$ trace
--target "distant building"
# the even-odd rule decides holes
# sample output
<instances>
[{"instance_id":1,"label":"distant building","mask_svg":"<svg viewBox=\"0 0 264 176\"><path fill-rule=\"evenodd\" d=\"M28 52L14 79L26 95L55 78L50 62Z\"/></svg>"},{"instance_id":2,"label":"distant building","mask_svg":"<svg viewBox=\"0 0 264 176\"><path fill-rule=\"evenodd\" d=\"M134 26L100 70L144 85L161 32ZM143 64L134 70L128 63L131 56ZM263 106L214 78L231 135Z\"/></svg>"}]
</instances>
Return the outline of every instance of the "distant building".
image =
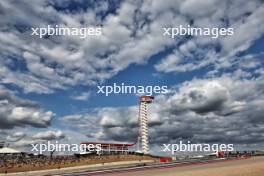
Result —
<instances>
[{"instance_id":1,"label":"distant building","mask_svg":"<svg viewBox=\"0 0 264 176\"><path fill-rule=\"evenodd\" d=\"M91 144L95 145L100 144L102 149L100 153L98 154L106 155L123 154L128 154L133 151L129 150L129 149L133 147L135 144L116 143L99 142L83 142L80 144L86 144L88 146L90 144ZM95 152L90 152L95 154L97 153Z\"/></svg>"}]
</instances>

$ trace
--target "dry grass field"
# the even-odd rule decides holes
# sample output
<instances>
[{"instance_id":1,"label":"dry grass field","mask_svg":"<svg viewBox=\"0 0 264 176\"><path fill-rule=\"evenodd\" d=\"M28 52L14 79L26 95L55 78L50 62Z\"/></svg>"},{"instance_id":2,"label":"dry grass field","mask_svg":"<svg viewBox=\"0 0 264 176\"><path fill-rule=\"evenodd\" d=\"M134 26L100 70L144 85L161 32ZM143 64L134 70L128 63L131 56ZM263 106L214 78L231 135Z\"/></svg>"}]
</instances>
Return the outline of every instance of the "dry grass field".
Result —
<instances>
[{"instance_id":1,"label":"dry grass field","mask_svg":"<svg viewBox=\"0 0 264 176\"><path fill-rule=\"evenodd\" d=\"M0 174L3 173L23 172L28 171L35 171L40 170L53 169L69 167L80 166L96 164L113 162L124 161L146 160L153 160L157 159L149 156L125 155L112 155L110 156L101 157L100 159L82 158L80 160L72 161L66 161L62 163L52 162L48 163L36 164L33 162L29 164L27 164L19 165L15 164L9 167L0 167Z\"/></svg>"}]
</instances>

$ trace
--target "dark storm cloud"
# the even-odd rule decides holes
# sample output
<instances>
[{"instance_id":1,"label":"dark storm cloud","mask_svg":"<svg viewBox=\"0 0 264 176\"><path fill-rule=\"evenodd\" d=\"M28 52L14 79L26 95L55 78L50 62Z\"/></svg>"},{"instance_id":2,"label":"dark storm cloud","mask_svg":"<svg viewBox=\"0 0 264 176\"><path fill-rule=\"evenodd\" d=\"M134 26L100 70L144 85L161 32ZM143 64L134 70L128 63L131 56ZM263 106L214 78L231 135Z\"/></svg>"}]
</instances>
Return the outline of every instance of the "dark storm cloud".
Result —
<instances>
[{"instance_id":1,"label":"dark storm cloud","mask_svg":"<svg viewBox=\"0 0 264 176\"><path fill-rule=\"evenodd\" d=\"M243 88L247 89L248 81L232 80L229 78L219 78L221 79L207 80L195 80L181 86L178 92L173 95L168 97L168 100L159 103L166 104L166 107L160 112L159 116L166 117L169 123L164 123L160 126L152 130L153 139L153 143L168 140L172 142L178 139L183 139L198 142L221 143L227 143L248 144L259 143L263 142L263 134L264 130L263 123L263 94L259 87L261 85L261 81L250 80L251 90L251 94L244 90L244 95L242 95L243 91L239 93L237 87ZM166 136L165 140L161 140L162 138L157 136ZM252 100L252 94L258 98ZM175 109L181 109L181 111L175 111ZM246 97L241 100L241 96Z\"/></svg>"},{"instance_id":2,"label":"dark storm cloud","mask_svg":"<svg viewBox=\"0 0 264 176\"><path fill-rule=\"evenodd\" d=\"M37 104L31 101L22 99L15 96L13 92L9 91L3 87L1 85L0 88L0 128L5 129L10 129L15 127L16 126L26 126L26 125L34 127L41 128L49 126L51 120L54 115L51 111L49 111L45 112L41 110Z\"/></svg>"},{"instance_id":3,"label":"dark storm cloud","mask_svg":"<svg viewBox=\"0 0 264 176\"><path fill-rule=\"evenodd\" d=\"M244 114L246 117L247 122L254 124L264 124L264 99L260 100L257 100L252 102L246 107L245 114Z\"/></svg>"},{"instance_id":4,"label":"dark storm cloud","mask_svg":"<svg viewBox=\"0 0 264 176\"><path fill-rule=\"evenodd\" d=\"M138 129L136 128L120 127L116 127L114 128L103 128L102 131L103 135L99 136L99 139L101 140L105 140L112 141L110 140L125 142L136 142L137 140L138 133Z\"/></svg>"},{"instance_id":5,"label":"dark storm cloud","mask_svg":"<svg viewBox=\"0 0 264 176\"><path fill-rule=\"evenodd\" d=\"M22 99L21 99L17 97L12 93L8 90L2 87L0 87L1 88L0 91L0 102L1 100L4 104L3 100L8 101L8 103L15 104L18 106L24 106L36 108L40 106L36 105L38 104L31 101Z\"/></svg>"},{"instance_id":6,"label":"dark storm cloud","mask_svg":"<svg viewBox=\"0 0 264 176\"><path fill-rule=\"evenodd\" d=\"M223 97L214 97L213 99L209 100L207 96L203 95L205 94L196 90L192 91L190 91L180 102L180 104L184 104L188 102L189 101L196 104L196 106L190 107L190 110L194 111L201 114L210 112L214 111L221 110L222 107L225 101L225 98Z\"/></svg>"}]
</instances>

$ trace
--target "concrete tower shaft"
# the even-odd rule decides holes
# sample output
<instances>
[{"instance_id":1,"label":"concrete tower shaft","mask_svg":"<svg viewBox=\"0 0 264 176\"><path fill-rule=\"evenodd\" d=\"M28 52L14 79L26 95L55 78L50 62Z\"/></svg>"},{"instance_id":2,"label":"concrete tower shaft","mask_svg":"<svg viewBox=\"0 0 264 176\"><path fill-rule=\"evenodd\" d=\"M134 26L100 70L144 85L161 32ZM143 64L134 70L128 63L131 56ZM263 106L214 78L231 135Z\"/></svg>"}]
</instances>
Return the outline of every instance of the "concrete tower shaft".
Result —
<instances>
[{"instance_id":1,"label":"concrete tower shaft","mask_svg":"<svg viewBox=\"0 0 264 176\"><path fill-rule=\"evenodd\" d=\"M138 141L141 142L141 152L145 154L148 154L149 152L149 148L148 131L148 125L147 108L147 104L153 102L151 101L155 98L152 96L141 96L140 98L139 115L139 138L142 139Z\"/></svg>"}]
</instances>

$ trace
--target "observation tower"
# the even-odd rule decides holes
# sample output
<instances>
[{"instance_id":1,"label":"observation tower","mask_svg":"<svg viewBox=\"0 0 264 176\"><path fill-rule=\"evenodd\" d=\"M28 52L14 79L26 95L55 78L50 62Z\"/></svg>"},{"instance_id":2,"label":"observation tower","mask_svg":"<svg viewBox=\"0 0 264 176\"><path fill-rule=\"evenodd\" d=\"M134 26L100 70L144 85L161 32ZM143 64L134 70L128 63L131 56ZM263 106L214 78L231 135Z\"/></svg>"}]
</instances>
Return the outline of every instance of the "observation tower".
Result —
<instances>
[{"instance_id":1,"label":"observation tower","mask_svg":"<svg viewBox=\"0 0 264 176\"><path fill-rule=\"evenodd\" d=\"M139 128L138 145L138 151L144 154L148 154L149 152L149 148L148 131L148 125L147 108L147 104L151 103L153 101L154 97L152 96L142 96L140 97L139 112ZM140 148L141 146L141 150Z\"/></svg>"}]
</instances>

